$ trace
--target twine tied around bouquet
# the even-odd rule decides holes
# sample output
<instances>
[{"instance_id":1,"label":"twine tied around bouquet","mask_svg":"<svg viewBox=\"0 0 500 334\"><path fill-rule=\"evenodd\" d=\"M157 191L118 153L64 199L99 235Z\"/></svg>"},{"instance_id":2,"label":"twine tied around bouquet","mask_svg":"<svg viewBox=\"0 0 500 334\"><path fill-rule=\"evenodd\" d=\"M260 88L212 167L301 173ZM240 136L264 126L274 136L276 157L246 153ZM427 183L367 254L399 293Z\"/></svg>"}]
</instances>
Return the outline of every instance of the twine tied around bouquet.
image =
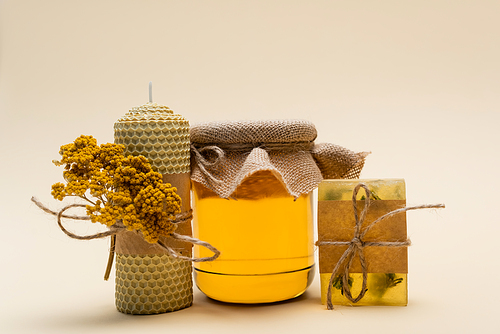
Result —
<instances>
[{"instance_id":1,"label":"twine tied around bouquet","mask_svg":"<svg viewBox=\"0 0 500 334\"><path fill-rule=\"evenodd\" d=\"M348 246L336 264L331 275L327 292L327 306L328 310L333 310L332 295L332 287L334 279L343 266L342 285L342 289L344 296L353 303L356 303L363 298L367 290L367 265L364 253L364 248L373 246L396 247L407 247L411 244L410 240L391 242L378 241L368 242L363 241L364 236L376 224L388 218L397 214L412 210L436 208L445 208L444 204L424 205L406 207L392 211L376 219L363 229L362 226L370 205L371 192L365 184L360 183L353 189L352 201L354 212L355 223L354 230L354 235L351 241L320 241L316 242L317 246L329 245L342 246ZM358 255L362 271L362 287L360 292L356 298L352 296L348 282L350 269L353 261L357 254ZM360 215L358 217L357 202L357 194L361 187L365 192L365 205Z\"/></svg>"},{"instance_id":2,"label":"twine tied around bouquet","mask_svg":"<svg viewBox=\"0 0 500 334\"><path fill-rule=\"evenodd\" d=\"M105 272L104 279L108 280L113 262L115 250L116 235L127 231L127 229L120 220L110 227L109 231L102 232L91 235L77 235L67 230L62 223L62 218L78 220L90 220L89 216L66 215L64 212L72 208L79 207L87 207L83 204L69 204L57 212L51 210L34 197L30 200L35 203L41 210L57 217L57 222L59 227L65 234L74 239L81 240L90 240L111 237L111 243L107 266ZM173 233L169 236L174 239L190 243L204 247L215 253L212 257L195 258L187 257L180 254L170 247L165 244L159 239L156 243L171 256L177 259L180 259L192 262L208 262L217 259L220 255L220 251L208 243L188 236L175 233ZM192 219L192 210L176 215L174 219L170 221L174 224L178 224Z\"/></svg>"}]
</instances>

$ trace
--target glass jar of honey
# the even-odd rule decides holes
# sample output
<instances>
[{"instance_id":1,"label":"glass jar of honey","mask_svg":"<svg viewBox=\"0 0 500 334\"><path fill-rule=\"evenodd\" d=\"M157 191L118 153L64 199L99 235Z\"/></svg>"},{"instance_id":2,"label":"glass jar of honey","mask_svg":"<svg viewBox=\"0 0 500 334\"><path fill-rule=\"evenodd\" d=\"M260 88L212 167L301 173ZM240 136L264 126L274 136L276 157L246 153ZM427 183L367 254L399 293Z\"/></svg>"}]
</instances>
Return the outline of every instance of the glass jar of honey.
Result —
<instances>
[{"instance_id":1,"label":"glass jar of honey","mask_svg":"<svg viewBox=\"0 0 500 334\"><path fill-rule=\"evenodd\" d=\"M193 126L190 132L194 162L191 176L193 193L193 233L196 238L209 242L222 253L214 262L199 262L194 265L196 285L209 297L220 301L236 303L268 303L290 299L301 295L310 284L314 275L314 259L312 191L323 178L311 153L317 130L311 122L299 120L212 122ZM210 256L210 251L195 245L194 256L200 257Z\"/></svg>"},{"instance_id":2,"label":"glass jar of honey","mask_svg":"<svg viewBox=\"0 0 500 334\"><path fill-rule=\"evenodd\" d=\"M223 199L200 183L193 182L195 215L194 216L194 236L203 240L207 240L221 251L220 257L212 262L195 263L195 280L199 289L209 297L220 301L238 303L264 303L280 301L296 297L302 294L310 284L314 275L312 193L302 195L295 200L286 190L280 181L269 171L259 171L246 178L237 188L230 199ZM195 256L204 257L210 253L203 248L195 247Z\"/></svg>"}]
</instances>

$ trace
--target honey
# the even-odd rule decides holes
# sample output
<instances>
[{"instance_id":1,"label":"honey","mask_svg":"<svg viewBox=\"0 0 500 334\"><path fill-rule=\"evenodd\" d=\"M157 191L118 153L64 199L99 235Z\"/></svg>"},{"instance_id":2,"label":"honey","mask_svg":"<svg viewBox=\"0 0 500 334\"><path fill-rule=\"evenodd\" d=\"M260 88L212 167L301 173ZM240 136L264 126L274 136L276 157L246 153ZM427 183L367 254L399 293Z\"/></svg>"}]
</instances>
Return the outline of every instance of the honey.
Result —
<instances>
[{"instance_id":1,"label":"honey","mask_svg":"<svg viewBox=\"0 0 500 334\"><path fill-rule=\"evenodd\" d=\"M301 295L311 283L314 275L312 193L302 195L295 200L287 191L282 183L270 171L259 171L244 180L229 199L224 199L197 182L193 182L193 204L195 208L193 224L194 237L208 242L222 252L216 261L195 263L195 280L199 289L209 297L221 301L235 303L267 303L290 299ZM194 246L195 257L203 257L213 255L203 247Z\"/></svg>"}]
</instances>

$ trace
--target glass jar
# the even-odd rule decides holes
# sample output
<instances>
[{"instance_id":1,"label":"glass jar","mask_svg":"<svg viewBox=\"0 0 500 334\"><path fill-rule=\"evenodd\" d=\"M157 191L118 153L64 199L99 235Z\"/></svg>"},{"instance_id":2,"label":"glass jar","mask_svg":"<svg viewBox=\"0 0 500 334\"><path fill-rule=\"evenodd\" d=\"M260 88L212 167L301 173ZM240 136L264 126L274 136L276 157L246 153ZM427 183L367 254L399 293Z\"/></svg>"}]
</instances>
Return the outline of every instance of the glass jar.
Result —
<instances>
[{"instance_id":1,"label":"glass jar","mask_svg":"<svg viewBox=\"0 0 500 334\"><path fill-rule=\"evenodd\" d=\"M198 182L193 182L193 198L194 212L193 229L194 237L209 242L222 252L216 261L195 263L195 280L198 288L210 298L224 302L239 303L268 303L290 299L301 295L311 283L314 275L314 258L312 192L301 196L296 199L288 193L283 184L269 171L258 171L243 181L229 199L222 198ZM204 257L213 255L203 247L194 246L195 257Z\"/></svg>"}]
</instances>

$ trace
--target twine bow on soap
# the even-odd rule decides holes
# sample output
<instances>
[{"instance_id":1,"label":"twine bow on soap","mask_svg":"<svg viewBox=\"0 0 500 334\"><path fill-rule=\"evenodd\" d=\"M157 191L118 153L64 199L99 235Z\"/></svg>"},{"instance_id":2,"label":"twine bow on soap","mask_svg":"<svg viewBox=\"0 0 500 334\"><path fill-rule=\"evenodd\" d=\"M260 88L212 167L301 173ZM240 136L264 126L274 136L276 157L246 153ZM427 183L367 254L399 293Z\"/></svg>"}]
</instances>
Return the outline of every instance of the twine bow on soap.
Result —
<instances>
[{"instance_id":1,"label":"twine bow on soap","mask_svg":"<svg viewBox=\"0 0 500 334\"><path fill-rule=\"evenodd\" d=\"M434 208L444 208L444 204L412 206L394 210L378 218L362 229L362 226L370 205L371 192L365 184L359 183L353 190L352 200L355 220L354 235L351 241L317 241L316 246L330 245L339 246L348 246L338 261L334 268L329 282L327 294L327 306L328 310L333 310L332 295L332 287L334 279L343 266L342 285L342 291L344 296L353 303L356 303L363 298L367 290L367 265L364 253L364 248L373 246L394 247L408 247L411 243L409 239L402 241L391 242L379 241L365 242L363 239L368 231L376 224L388 218L397 214L412 210ZM356 255L358 256L362 270L362 287L360 292L356 298L352 296L348 282L349 276L349 271ZM361 187L365 192L365 205L360 215L358 217L357 202L357 194Z\"/></svg>"},{"instance_id":2,"label":"twine bow on soap","mask_svg":"<svg viewBox=\"0 0 500 334\"><path fill-rule=\"evenodd\" d=\"M60 228L65 234L74 239L81 240L90 240L111 237L111 241L110 252L104 278L106 281L109 277L114 256L115 248L116 235L129 230L119 221L112 225L108 231L98 233L91 235L77 235L67 230L62 223L62 218L77 220L90 220L90 216L65 215L64 212L72 208L80 207L84 208L87 206L83 204L71 204L64 207L59 211L57 212L51 210L44 205L33 196L31 199L39 208L48 213L57 217L57 222ZM173 233L169 236L174 239L190 243L204 247L215 253L212 257L195 258L187 257L180 254L170 247L165 244L159 239L156 243L171 256L175 258L193 262L205 262L212 261L218 258L221 252L208 243L188 236L175 233ZM178 224L192 219L192 209L190 211L175 215L175 219L171 221L174 224Z\"/></svg>"}]
</instances>

